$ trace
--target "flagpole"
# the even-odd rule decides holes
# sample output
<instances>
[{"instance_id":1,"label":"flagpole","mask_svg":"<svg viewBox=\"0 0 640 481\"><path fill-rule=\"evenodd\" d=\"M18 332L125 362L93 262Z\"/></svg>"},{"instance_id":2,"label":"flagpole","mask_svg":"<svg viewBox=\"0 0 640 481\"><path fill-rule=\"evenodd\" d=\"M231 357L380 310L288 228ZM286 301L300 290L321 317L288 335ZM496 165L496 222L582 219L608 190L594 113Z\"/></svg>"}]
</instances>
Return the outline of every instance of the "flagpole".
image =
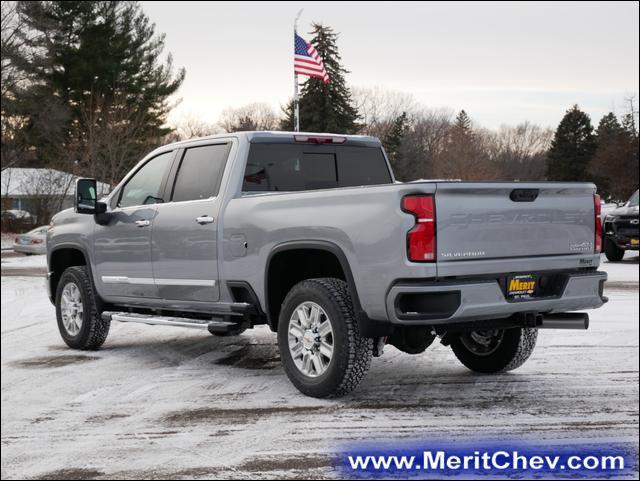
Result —
<instances>
[{"instance_id":1,"label":"flagpole","mask_svg":"<svg viewBox=\"0 0 640 481\"><path fill-rule=\"evenodd\" d=\"M298 75L294 70L294 131L297 132L300 130L299 115L299 104L298 81ZM297 33L297 22L303 11L303 9L300 9L295 18L294 23L294 43L295 41L295 37Z\"/></svg>"}]
</instances>

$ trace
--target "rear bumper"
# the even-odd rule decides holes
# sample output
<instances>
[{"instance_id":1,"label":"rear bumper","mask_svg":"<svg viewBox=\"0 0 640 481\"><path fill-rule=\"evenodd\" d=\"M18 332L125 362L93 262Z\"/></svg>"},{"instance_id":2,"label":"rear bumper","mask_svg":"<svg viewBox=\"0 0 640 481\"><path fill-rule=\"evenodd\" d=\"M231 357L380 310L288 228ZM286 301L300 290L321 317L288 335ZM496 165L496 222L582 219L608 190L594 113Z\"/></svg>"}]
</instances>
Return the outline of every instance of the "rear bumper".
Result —
<instances>
[{"instance_id":1,"label":"rear bumper","mask_svg":"<svg viewBox=\"0 0 640 481\"><path fill-rule=\"evenodd\" d=\"M527 312L546 313L556 313L597 308L605 303L606 299L603 295L603 286L608 274L599 272L568 274L562 291L558 295L527 300L508 301L497 280L487 280L451 282L395 283L387 294L386 303L388 318L393 324L406 325L441 325L480 320L507 318L515 314Z\"/></svg>"},{"instance_id":2,"label":"rear bumper","mask_svg":"<svg viewBox=\"0 0 640 481\"><path fill-rule=\"evenodd\" d=\"M640 250L640 244L637 243L640 236L639 235L631 236L619 235L607 235L606 237L612 241L618 247L627 250Z\"/></svg>"}]
</instances>

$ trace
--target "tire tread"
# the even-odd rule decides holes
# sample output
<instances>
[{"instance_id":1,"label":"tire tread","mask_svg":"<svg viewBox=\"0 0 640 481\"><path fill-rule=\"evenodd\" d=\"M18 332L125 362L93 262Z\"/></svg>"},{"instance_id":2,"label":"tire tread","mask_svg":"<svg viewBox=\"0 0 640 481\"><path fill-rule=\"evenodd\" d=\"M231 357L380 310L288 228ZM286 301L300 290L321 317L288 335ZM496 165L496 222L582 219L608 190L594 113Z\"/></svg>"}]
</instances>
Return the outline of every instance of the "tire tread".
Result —
<instances>
[{"instance_id":1,"label":"tire tread","mask_svg":"<svg viewBox=\"0 0 640 481\"><path fill-rule=\"evenodd\" d=\"M70 347L83 350L96 350L102 346L106 340L110 329L110 321L101 318L101 312L97 309L96 297L91 279L86 266L72 266L65 270L60 280L59 288L62 287L64 278L68 275L74 276L75 280L80 282L80 288L85 293L88 300L89 315L84 317L83 324L88 322L89 332L76 342L71 342L63 337L65 341Z\"/></svg>"},{"instance_id":2,"label":"tire tread","mask_svg":"<svg viewBox=\"0 0 640 481\"><path fill-rule=\"evenodd\" d=\"M524 364L532 354L537 342L538 329L532 328L521 328L520 341L519 341L516 352L511 360L501 371L505 372L513 370Z\"/></svg>"},{"instance_id":3,"label":"tire tread","mask_svg":"<svg viewBox=\"0 0 640 481\"><path fill-rule=\"evenodd\" d=\"M354 390L364 378L370 367L373 355L373 339L361 337L355 315L349 287L345 281L335 278L314 278L302 281L292 288L283 302L283 306L296 294L299 289L311 289L323 291L328 296L334 300L338 307L346 330L348 354L346 367L341 373L342 377L335 388L330 391L321 394L304 392L317 397L334 398L343 396Z\"/></svg>"}]
</instances>

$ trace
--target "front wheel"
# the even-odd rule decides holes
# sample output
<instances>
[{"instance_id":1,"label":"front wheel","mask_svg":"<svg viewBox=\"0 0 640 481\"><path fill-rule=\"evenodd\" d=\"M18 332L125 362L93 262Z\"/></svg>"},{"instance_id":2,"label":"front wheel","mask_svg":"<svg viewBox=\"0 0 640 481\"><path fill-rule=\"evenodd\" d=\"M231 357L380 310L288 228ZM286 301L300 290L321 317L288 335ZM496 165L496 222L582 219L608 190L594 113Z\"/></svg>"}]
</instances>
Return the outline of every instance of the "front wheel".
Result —
<instances>
[{"instance_id":1,"label":"front wheel","mask_svg":"<svg viewBox=\"0 0 640 481\"><path fill-rule=\"evenodd\" d=\"M278 328L278 344L285 371L290 380L302 393L314 397L322 398L343 396L357 387L370 367L373 350L373 339L360 337L348 286L344 281L333 278L321 278L302 281L293 287L284 300L280 314Z\"/></svg>"},{"instance_id":2,"label":"front wheel","mask_svg":"<svg viewBox=\"0 0 640 481\"><path fill-rule=\"evenodd\" d=\"M93 350L98 349L106 340L110 326L110 321L102 319L101 314L97 309L96 297L86 266L74 266L66 269L63 273L57 287L55 301L57 321L60 334L66 344L73 349Z\"/></svg>"},{"instance_id":3,"label":"front wheel","mask_svg":"<svg viewBox=\"0 0 640 481\"><path fill-rule=\"evenodd\" d=\"M538 329L526 328L514 328L510 329L482 330L461 333L455 336L451 343L452 350L458 359L468 368L473 371L483 373L492 373L509 371L520 367L531 355L535 346L537 338Z\"/></svg>"},{"instance_id":4,"label":"front wheel","mask_svg":"<svg viewBox=\"0 0 640 481\"><path fill-rule=\"evenodd\" d=\"M614 242L614 241L609 238L605 238L604 245L604 249L606 258L611 262L618 262L622 260L624 256L624 249L619 248Z\"/></svg>"}]
</instances>

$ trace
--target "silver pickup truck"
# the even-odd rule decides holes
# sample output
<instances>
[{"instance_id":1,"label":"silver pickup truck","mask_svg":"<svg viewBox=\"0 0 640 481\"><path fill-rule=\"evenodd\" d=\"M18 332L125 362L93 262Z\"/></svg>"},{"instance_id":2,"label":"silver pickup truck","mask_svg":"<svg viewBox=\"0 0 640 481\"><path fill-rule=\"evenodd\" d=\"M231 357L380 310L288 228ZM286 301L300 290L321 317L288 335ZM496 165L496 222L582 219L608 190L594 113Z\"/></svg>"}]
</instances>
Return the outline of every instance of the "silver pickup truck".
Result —
<instances>
[{"instance_id":1,"label":"silver pickup truck","mask_svg":"<svg viewBox=\"0 0 640 481\"><path fill-rule=\"evenodd\" d=\"M182 142L160 147L144 158L105 199L97 199L95 179L77 181L75 208L56 214L48 231L48 285L62 338L73 349L96 349L104 343L112 321L167 325L201 329L220 336L237 335L246 329L266 323L276 334L285 372L299 391L314 397L342 396L355 388L367 372L373 356L380 356L386 343L412 355L423 352L436 338L450 347L463 364L476 372L491 373L516 369L531 355L540 328L587 329L588 314L575 311L601 307L606 274L598 271L602 238L599 197L591 183L475 183L450 181L396 182L380 142L373 137L277 132L244 132Z\"/></svg>"}]
</instances>

